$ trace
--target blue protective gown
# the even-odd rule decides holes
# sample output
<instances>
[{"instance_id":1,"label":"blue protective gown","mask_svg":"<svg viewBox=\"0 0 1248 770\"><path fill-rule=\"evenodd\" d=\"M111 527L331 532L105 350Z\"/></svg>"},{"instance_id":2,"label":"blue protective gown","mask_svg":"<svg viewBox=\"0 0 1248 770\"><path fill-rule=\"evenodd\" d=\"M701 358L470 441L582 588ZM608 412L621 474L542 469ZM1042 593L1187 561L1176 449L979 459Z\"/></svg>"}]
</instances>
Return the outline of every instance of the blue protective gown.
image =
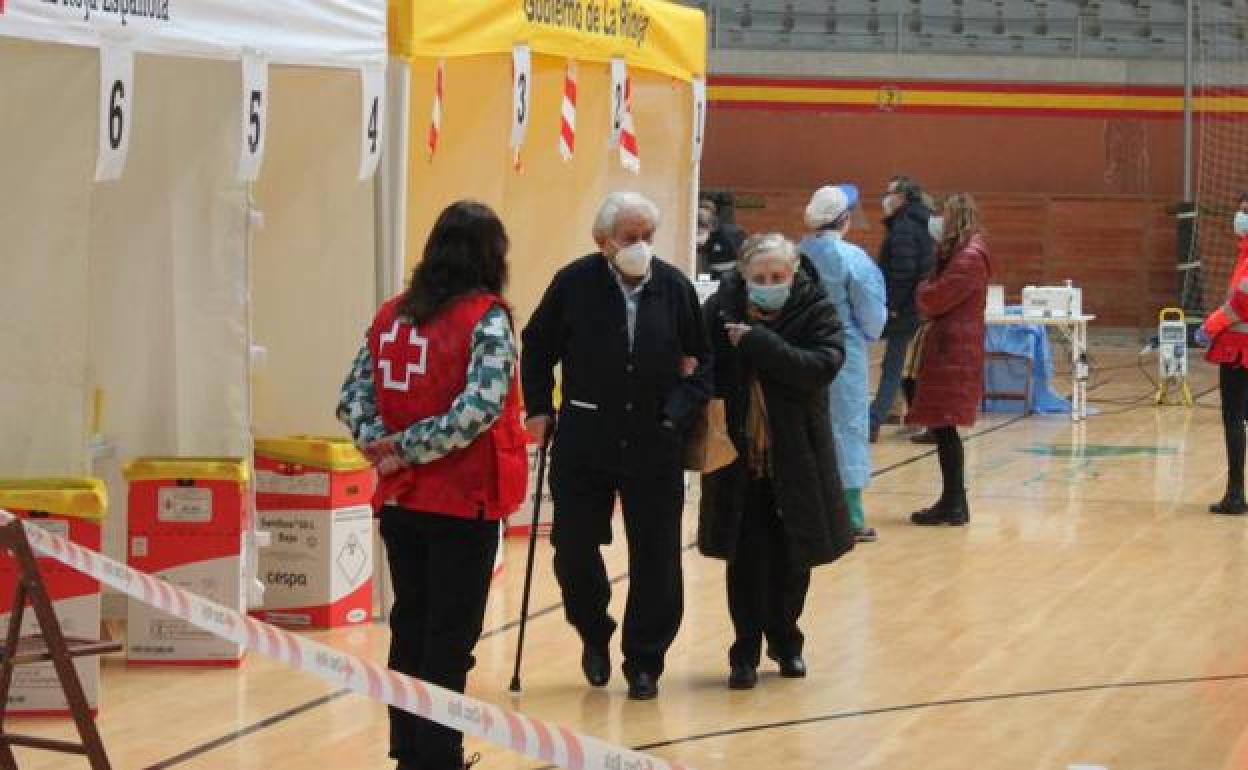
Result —
<instances>
[{"instance_id":1,"label":"blue protective gown","mask_svg":"<svg viewBox=\"0 0 1248 770\"><path fill-rule=\"evenodd\" d=\"M842 485L848 489L861 489L868 485L872 473L869 440L869 345L880 338L887 319L886 290L882 273L874 261L859 247L844 240L838 232L826 231L802 239L800 249L816 266L825 289L835 305L845 333L845 359L841 370L830 387L830 410Z\"/></svg>"}]
</instances>

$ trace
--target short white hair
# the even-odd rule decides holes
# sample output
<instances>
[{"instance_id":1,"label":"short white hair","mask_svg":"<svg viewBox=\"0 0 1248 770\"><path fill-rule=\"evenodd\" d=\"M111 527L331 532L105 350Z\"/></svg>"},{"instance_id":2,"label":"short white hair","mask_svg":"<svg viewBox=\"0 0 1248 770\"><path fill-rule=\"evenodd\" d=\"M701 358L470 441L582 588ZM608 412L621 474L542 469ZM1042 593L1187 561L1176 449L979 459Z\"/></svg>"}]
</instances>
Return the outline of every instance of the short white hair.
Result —
<instances>
[{"instance_id":1,"label":"short white hair","mask_svg":"<svg viewBox=\"0 0 1248 770\"><path fill-rule=\"evenodd\" d=\"M595 218L592 233L595 238L606 238L614 234L616 224L620 216L625 213L640 213L652 227L657 228L660 221L660 210L654 202L640 193L632 192L613 192L606 197Z\"/></svg>"},{"instance_id":2,"label":"short white hair","mask_svg":"<svg viewBox=\"0 0 1248 770\"><path fill-rule=\"evenodd\" d=\"M793 263L798 263L798 254L795 244L780 233L767 233L752 236L745 241L740 252L739 262L741 269L747 267L754 259L765 256L778 256L784 258Z\"/></svg>"}]
</instances>

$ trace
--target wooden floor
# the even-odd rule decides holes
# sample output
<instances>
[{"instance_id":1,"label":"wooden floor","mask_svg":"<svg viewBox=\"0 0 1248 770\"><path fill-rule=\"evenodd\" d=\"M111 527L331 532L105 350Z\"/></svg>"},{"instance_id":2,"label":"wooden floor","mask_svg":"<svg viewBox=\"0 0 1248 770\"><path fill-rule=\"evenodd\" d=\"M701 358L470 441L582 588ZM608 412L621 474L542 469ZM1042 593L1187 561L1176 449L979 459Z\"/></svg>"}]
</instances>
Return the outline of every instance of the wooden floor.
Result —
<instances>
[{"instance_id":1,"label":"wooden floor","mask_svg":"<svg viewBox=\"0 0 1248 770\"><path fill-rule=\"evenodd\" d=\"M1103 355L1092 397L1104 414L1075 429L1066 417L986 418L966 442L973 521L967 529L925 530L908 525L908 512L933 500L939 486L936 459L887 430L876 452L877 478L868 495L868 515L882 539L815 573L804 621L811 677L803 681L780 680L768 668L756 691L740 693L725 689L730 634L721 563L685 552L687 614L656 703L628 702L619 671L606 691L590 691L579 674L579 643L564 622L546 548L540 555L523 698L507 695L525 543L508 544L508 570L493 594L470 688L474 694L609 740L651 750L699 768L1048 769L1083 763L1118 770L1210 770L1248 767L1248 519L1210 516L1204 508L1222 492L1224 466L1216 391L1194 409L1151 407L1147 383L1126 351ZM256 656L240 671L130 670L117 660L106 662L100 724L116 768L387 768L385 709ZM344 650L384 659L387 631L381 626L320 635ZM487 745L470 745L484 755L483 770L539 767L535 763ZM613 606L622 607L625 567L619 540L609 551L610 571L621 576ZM26 753L22 768L77 767L72 761ZM1194 384L1203 393L1214 385L1212 369L1200 365ZM690 543L695 517L685 516Z\"/></svg>"}]
</instances>

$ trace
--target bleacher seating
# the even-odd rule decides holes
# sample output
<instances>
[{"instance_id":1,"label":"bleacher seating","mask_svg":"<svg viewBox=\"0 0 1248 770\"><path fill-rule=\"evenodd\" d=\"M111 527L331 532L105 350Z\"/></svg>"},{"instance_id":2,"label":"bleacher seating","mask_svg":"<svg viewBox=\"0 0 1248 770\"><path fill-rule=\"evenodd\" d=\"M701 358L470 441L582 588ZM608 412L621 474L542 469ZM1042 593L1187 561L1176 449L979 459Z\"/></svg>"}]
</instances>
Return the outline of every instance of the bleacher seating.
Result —
<instances>
[{"instance_id":1,"label":"bleacher seating","mask_svg":"<svg viewBox=\"0 0 1248 770\"><path fill-rule=\"evenodd\" d=\"M686 3L707 10L712 48L801 50L843 52L974 54L1089 58L1182 59L1184 50L1186 0L704 0ZM1196 34L1200 57L1215 59L1238 57L1248 37L1248 0L1196 0Z\"/></svg>"}]
</instances>

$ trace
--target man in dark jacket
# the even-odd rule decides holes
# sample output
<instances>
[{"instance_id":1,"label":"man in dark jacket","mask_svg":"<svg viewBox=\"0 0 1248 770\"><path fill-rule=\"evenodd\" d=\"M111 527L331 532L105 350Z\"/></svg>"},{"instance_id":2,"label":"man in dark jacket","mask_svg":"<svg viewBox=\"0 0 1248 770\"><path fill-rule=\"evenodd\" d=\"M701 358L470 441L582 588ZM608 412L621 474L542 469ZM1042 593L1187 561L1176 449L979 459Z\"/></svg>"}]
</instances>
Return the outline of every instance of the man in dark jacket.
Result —
<instances>
[{"instance_id":1,"label":"man in dark jacket","mask_svg":"<svg viewBox=\"0 0 1248 770\"><path fill-rule=\"evenodd\" d=\"M656 205L635 192L609 195L595 221L593 235L601 251L577 260L556 274L523 334L522 378L530 433L543 442L554 426L553 367L562 366L562 401L554 443L551 482L555 510L551 540L555 550L554 567L564 597L567 620L579 631L584 647L581 666L591 686L604 686L610 677L609 641L617 625L607 612L611 589L599 547L612 542L611 517L617 495L621 499L631 575L623 632L624 669L631 699L655 698L666 652L677 633L683 612L680 529L684 500L683 435L710 395L710 357L696 292L690 281L677 269L652 257L651 242L660 217Z\"/></svg>"},{"instance_id":2,"label":"man in dark jacket","mask_svg":"<svg viewBox=\"0 0 1248 770\"><path fill-rule=\"evenodd\" d=\"M887 231L882 243L878 261L885 278L889 318L883 333L886 349L881 368L881 375L870 416L871 441L877 440L880 427L890 412L900 387L908 347L920 324L915 295L919 283L932 269L934 244L928 231L928 223L931 213L922 200L922 190L916 182L906 176L896 176L889 182L888 191L883 199L884 221Z\"/></svg>"},{"instance_id":3,"label":"man in dark jacket","mask_svg":"<svg viewBox=\"0 0 1248 770\"><path fill-rule=\"evenodd\" d=\"M745 239L744 231L738 226L720 221L716 204L712 201L706 200L699 207L697 227L697 262L699 275L709 275L715 280L721 280L735 270L740 248Z\"/></svg>"}]
</instances>

